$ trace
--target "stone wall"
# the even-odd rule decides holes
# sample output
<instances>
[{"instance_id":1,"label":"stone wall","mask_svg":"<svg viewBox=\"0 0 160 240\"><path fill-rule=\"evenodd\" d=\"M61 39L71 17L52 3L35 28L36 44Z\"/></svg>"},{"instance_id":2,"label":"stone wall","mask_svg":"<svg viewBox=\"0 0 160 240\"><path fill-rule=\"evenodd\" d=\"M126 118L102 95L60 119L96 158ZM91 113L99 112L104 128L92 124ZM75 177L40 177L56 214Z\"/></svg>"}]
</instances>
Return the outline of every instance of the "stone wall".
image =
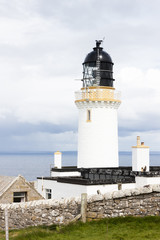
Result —
<instances>
[{"instance_id":1,"label":"stone wall","mask_svg":"<svg viewBox=\"0 0 160 240\"><path fill-rule=\"evenodd\" d=\"M89 196L87 200L87 217L93 219L122 216L126 216L130 215L135 216L160 215L160 185L155 185L149 186L137 189L127 190L122 191L122 190L110 193L106 193L105 195L100 195ZM5 224L4 219L4 210L6 206L8 209L9 225L9 229L22 228L30 226L57 224L66 224L72 221L76 216L80 214L81 200L80 198L66 199L60 201L52 200L41 200L23 203L5 204L0 204L0 228L3 229Z\"/></svg>"}]
</instances>

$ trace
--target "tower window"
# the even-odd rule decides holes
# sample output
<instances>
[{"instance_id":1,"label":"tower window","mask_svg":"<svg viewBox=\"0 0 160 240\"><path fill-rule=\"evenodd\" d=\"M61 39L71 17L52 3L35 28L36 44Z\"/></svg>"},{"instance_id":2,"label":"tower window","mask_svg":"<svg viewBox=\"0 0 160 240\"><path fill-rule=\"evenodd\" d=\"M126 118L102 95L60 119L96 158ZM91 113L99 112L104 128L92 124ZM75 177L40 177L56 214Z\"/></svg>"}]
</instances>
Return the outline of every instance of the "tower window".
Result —
<instances>
[{"instance_id":1,"label":"tower window","mask_svg":"<svg viewBox=\"0 0 160 240\"><path fill-rule=\"evenodd\" d=\"M90 122L91 120L91 110L87 110L87 122Z\"/></svg>"}]
</instances>

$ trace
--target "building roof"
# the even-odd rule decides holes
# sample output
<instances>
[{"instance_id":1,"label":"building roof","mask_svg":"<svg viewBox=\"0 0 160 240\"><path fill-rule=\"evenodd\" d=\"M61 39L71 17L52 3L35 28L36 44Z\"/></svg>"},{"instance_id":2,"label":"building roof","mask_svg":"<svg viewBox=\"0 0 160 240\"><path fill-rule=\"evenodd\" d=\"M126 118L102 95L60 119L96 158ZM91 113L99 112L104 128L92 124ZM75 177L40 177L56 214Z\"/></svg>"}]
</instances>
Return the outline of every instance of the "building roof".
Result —
<instances>
[{"instance_id":1,"label":"building roof","mask_svg":"<svg viewBox=\"0 0 160 240\"><path fill-rule=\"evenodd\" d=\"M17 178L18 177L8 176L0 176L0 196L10 187Z\"/></svg>"}]
</instances>

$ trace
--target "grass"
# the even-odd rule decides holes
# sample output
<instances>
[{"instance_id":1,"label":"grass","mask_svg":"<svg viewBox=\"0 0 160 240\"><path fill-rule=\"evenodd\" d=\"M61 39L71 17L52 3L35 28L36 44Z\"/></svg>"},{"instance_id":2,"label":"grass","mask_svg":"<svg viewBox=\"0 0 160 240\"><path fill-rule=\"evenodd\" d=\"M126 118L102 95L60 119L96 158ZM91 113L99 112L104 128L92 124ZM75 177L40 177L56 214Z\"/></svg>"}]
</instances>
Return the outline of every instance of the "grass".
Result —
<instances>
[{"instance_id":1,"label":"grass","mask_svg":"<svg viewBox=\"0 0 160 240\"><path fill-rule=\"evenodd\" d=\"M61 227L53 225L48 227L44 226L36 227L32 227L21 230L13 230L9 232L10 240L70 240L128 240L150 240L160 240L160 216L155 216L153 217L142 217L144 218L136 217L132 217L105 219L98 221L92 221L85 224L78 222L75 224L71 224L67 226L63 226ZM5 240L5 236L4 232L0 231L0 239Z\"/></svg>"}]
</instances>

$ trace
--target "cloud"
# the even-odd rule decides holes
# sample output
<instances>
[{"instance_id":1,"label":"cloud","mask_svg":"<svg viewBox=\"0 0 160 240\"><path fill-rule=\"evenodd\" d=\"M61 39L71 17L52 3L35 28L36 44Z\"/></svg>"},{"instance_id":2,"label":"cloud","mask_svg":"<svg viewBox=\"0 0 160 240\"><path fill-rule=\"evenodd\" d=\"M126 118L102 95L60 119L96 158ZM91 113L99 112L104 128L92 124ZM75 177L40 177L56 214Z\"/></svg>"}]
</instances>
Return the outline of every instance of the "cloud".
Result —
<instances>
[{"instance_id":1,"label":"cloud","mask_svg":"<svg viewBox=\"0 0 160 240\"><path fill-rule=\"evenodd\" d=\"M78 117L78 112L74 104L74 91L81 89L81 82L74 79L82 79L82 63L87 53L91 51L94 46L94 40L105 37L104 48L111 56L114 63L115 88L122 91L122 103L119 109L119 119L120 149L127 149L128 143L134 140L136 134L143 134L148 142L151 132L155 138L153 144L155 149L159 149L159 130L160 114L159 110L160 98L160 86L159 82L160 76L160 58L159 53L160 31L158 23L160 19L159 10L160 4L158 0L152 1L147 0L135 1L128 0L116 1L102 0L101 2L93 0L72 0L52 1L36 0L10 1L0 0L0 36L0 128L1 150L6 149L51 149L59 147L70 150L76 149L76 136Z\"/></svg>"},{"instance_id":2,"label":"cloud","mask_svg":"<svg viewBox=\"0 0 160 240\"><path fill-rule=\"evenodd\" d=\"M136 146L136 137L140 135L141 135L141 141L145 143L145 145L150 147L150 151L159 151L160 147L160 130L155 130L157 131L147 131L143 132L139 131L132 132L130 135L124 136L120 136L119 139L119 149L122 151L131 151L131 147L134 146Z\"/></svg>"},{"instance_id":3,"label":"cloud","mask_svg":"<svg viewBox=\"0 0 160 240\"><path fill-rule=\"evenodd\" d=\"M40 132L36 132L25 134L22 135L17 132L17 136L15 132L15 134L9 137L7 136L4 137L0 136L1 145L0 146L0 151L3 152L7 152L26 151L35 151L33 152L40 151L51 151L53 152L58 150L63 151L77 150L77 133L70 131L66 132L64 131L60 133L54 133L42 132L42 129Z\"/></svg>"},{"instance_id":4,"label":"cloud","mask_svg":"<svg viewBox=\"0 0 160 240\"><path fill-rule=\"evenodd\" d=\"M160 69L149 69L145 71L137 68L131 68L125 68L121 70L117 76L118 87L121 88L122 94L122 103L119 109L119 130L120 136L125 138L134 135L137 131L138 133L144 136L148 133L150 134L152 131L157 140L159 139L158 134L160 127L160 113L159 109L160 103L160 81L159 83L160 75Z\"/></svg>"}]
</instances>

